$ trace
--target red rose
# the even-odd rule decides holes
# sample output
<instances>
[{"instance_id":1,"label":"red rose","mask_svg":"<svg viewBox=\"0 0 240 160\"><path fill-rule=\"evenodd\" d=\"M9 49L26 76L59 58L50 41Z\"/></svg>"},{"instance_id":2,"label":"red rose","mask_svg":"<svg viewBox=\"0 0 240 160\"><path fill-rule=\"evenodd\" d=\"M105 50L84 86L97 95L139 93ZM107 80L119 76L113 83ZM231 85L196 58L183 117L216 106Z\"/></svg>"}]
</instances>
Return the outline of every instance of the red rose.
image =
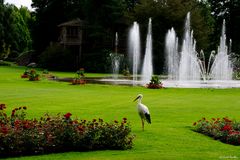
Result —
<instances>
[{"instance_id":1,"label":"red rose","mask_svg":"<svg viewBox=\"0 0 240 160\"><path fill-rule=\"evenodd\" d=\"M69 119L72 114L68 112L69 113L67 113L63 116L67 119Z\"/></svg>"},{"instance_id":2,"label":"red rose","mask_svg":"<svg viewBox=\"0 0 240 160\"><path fill-rule=\"evenodd\" d=\"M220 130L224 131L228 131L232 130L232 129L231 125L226 125Z\"/></svg>"},{"instance_id":3,"label":"red rose","mask_svg":"<svg viewBox=\"0 0 240 160\"><path fill-rule=\"evenodd\" d=\"M3 126L1 130L1 131L3 134L7 134L8 132L8 128L4 126Z\"/></svg>"}]
</instances>

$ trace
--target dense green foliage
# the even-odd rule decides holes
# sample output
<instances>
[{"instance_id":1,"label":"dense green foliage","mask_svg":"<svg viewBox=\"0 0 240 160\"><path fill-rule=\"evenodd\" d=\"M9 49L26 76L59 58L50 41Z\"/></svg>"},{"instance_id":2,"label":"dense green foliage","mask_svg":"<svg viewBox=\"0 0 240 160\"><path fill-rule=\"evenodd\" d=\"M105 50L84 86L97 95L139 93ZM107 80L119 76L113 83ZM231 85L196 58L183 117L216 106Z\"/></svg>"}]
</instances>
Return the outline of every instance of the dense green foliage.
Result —
<instances>
[{"instance_id":1,"label":"dense green foliage","mask_svg":"<svg viewBox=\"0 0 240 160\"><path fill-rule=\"evenodd\" d=\"M181 45L182 39L184 22L187 12L191 12L191 26L194 32L194 37L197 42L197 51L203 50L208 55L212 50L216 50L219 43L221 28L223 19L226 19L228 40L232 38L232 52L239 54L239 46L240 41L238 37L240 33L239 29L240 23L239 16L240 2L237 0L201 0L203 1L195 0L109 0L104 0L100 1L96 0L33 0L32 5L34 9L31 13L25 8L18 9L12 5L0 4L0 36L1 40L0 45L0 53L3 53L3 43L11 52L10 57L16 57L19 53L30 50L33 43L33 48L36 52L32 58L44 66L47 62L40 61L39 55L46 51L52 43L59 41L59 29L58 25L77 18L80 18L86 25L83 32L82 57L80 65L73 61L74 70L84 67L87 70L95 72L108 72L109 70L103 65L107 63L104 57L105 50L115 51L115 33L118 32L119 37L118 52L127 55L127 38L128 30L134 21L138 21L140 25L141 37L141 58L144 54L145 40L147 30L148 18L152 16L153 28L153 40L154 68L154 73L161 73L164 69L164 41L167 30L174 26L178 36ZM69 52L69 59L76 59L78 55ZM70 65L68 63L64 63L62 68L54 68L59 70Z\"/></svg>"},{"instance_id":2,"label":"dense green foliage","mask_svg":"<svg viewBox=\"0 0 240 160\"><path fill-rule=\"evenodd\" d=\"M5 4L7 5L0 4L0 58L1 56L1 52L2 54L6 53L6 49L10 49L10 54L7 56L10 58L15 58L22 52L30 50L32 47L32 40L29 27L28 24L28 20L31 18L30 13L30 11L26 10L28 9L23 7L19 9L17 8L13 5Z\"/></svg>"},{"instance_id":3,"label":"dense green foliage","mask_svg":"<svg viewBox=\"0 0 240 160\"><path fill-rule=\"evenodd\" d=\"M75 58L68 49L58 44L52 44L52 45L47 47L45 51L39 56L39 63L40 63L42 67L47 68L51 70L60 70L64 71L69 70L74 70L75 61L74 57Z\"/></svg>"},{"instance_id":4,"label":"dense green foliage","mask_svg":"<svg viewBox=\"0 0 240 160\"><path fill-rule=\"evenodd\" d=\"M80 1L71 0L73 1L65 0L59 2L55 0L47 1L33 0L33 6L36 10L36 22L34 33L34 48L40 53L44 51L51 41L57 41L59 33L57 25L75 18L80 18L86 22L90 26L86 28L87 35L85 36L83 50L84 59L81 65L86 68L90 67L88 63L94 64L90 68L98 72L100 71L98 70L105 62L100 58L92 58L94 57L103 56L104 50L114 50L114 40L115 32L119 32L119 52L123 52L126 56L127 48L126 44L127 40L128 28L134 21L138 21L141 27L142 53L143 54L145 43L146 29L149 17L153 18L154 57L155 71L159 73L163 69L164 59L164 40L167 30L173 27L177 30L178 36L182 36L185 16L190 10L191 14L192 24L198 44L199 49L206 48L208 49L209 39L209 35L213 30L213 20L210 15L210 9L204 3L193 0L189 1L179 0L162 1L144 0L137 1L117 0L108 0L100 2L96 0ZM106 68L102 68L100 72L106 72Z\"/></svg>"},{"instance_id":5,"label":"dense green foliage","mask_svg":"<svg viewBox=\"0 0 240 160\"><path fill-rule=\"evenodd\" d=\"M216 38L216 35L220 34L221 27L220 29L219 25L220 27L224 18L226 21L226 26L227 34L229 39L232 39L232 51L238 54L239 54L240 46L240 38L239 40L240 34L240 30L238 29L240 26L240 1L238 0L209 0L209 6L211 7L211 11L215 20L216 20L215 27L216 31L214 33L213 37L215 45L219 40L218 35Z\"/></svg>"},{"instance_id":6,"label":"dense green foliage","mask_svg":"<svg viewBox=\"0 0 240 160\"><path fill-rule=\"evenodd\" d=\"M7 114L11 114L10 108L20 106L18 105L28 106L27 118L41 117L46 111L50 115L55 115L58 113L64 114L68 112L74 113L73 118L76 116L80 119L91 120L95 118L101 118L108 122L116 119L120 121L123 116L127 118L131 125L132 132L135 136L133 149L125 151L105 151L83 152L70 152L37 156L31 156L16 158L18 160L33 160L62 159L66 160L79 159L83 160L96 159L100 160L121 159L150 159L180 159L184 160L189 159L196 159L200 160L213 159L218 159L222 157L231 156L240 157L239 147L226 144L203 135L192 131L192 123L204 117L210 119L213 117L228 117L239 122L240 89L185 89L169 88L156 90L152 90L141 87L91 84L87 83L86 85L79 86L69 85L69 83L63 83L45 80L34 82L19 78L26 68L12 67L0 67L0 86L1 90L0 95L0 102L8 104ZM135 96L141 92L144 96L142 103L149 107L153 124L145 126L145 131L143 132L141 126L141 121L136 110L136 104L132 102ZM74 73L53 72L48 71L54 75L64 77L72 77ZM100 75L98 74L93 74L85 73L85 77Z\"/></svg>"}]
</instances>

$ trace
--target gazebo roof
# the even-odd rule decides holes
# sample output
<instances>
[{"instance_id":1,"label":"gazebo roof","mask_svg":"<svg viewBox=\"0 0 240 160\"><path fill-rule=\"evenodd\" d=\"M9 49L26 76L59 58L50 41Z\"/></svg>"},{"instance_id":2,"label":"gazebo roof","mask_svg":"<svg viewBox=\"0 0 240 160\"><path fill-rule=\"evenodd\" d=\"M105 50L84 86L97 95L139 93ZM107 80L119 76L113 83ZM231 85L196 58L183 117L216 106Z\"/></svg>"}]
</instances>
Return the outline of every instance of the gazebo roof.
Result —
<instances>
[{"instance_id":1,"label":"gazebo roof","mask_svg":"<svg viewBox=\"0 0 240 160\"><path fill-rule=\"evenodd\" d=\"M86 25L85 21L81 20L78 18L77 19L73 19L73 20L62 23L58 25L58 27L71 26L86 26Z\"/></svg>"}]
</instances>

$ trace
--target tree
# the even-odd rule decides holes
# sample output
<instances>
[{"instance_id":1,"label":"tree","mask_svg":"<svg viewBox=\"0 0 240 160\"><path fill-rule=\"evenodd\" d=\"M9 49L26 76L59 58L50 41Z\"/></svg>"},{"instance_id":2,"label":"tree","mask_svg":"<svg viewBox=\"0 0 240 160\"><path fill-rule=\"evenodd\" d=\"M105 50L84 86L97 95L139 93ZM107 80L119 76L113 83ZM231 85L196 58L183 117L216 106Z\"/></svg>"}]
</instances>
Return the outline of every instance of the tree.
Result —
<instances>
[{"instance_id":1,"label":"tree","mask_svg":"<svg viewBox=\"0 0 240 160\"><path fill-rule=\"evenodd\" d=\"M31 38L30 33L28 29L28 27L21 14L18 8L17 8L13 5L5 4L7 5L0 5L1 8L0 13L1 16L0 21L0 31L1 29L0 35L1 39L0 46L0 50L2 53L5 49L3 48L8 48L8 50L10 49L11 51L9 57L13 58L17 57L20 53L25 51L31 49ZM6 46L4 47L1 46Z\"/></svg>"},{"instance_id":2,"label":"tree","mask_svg":"<svg viewBox=\"0 0 240 160\"><path fill-rule=\"evenodd\" d=\"M58 41L58 25L64 22L72 20L76 18L80 18L86 22L88 26L87 31L87 35L85 40L87 40L87 46L83 50L84 53L101 54L104 49L109 49L112 45L112 41L116 31L122 31L126 29L125 21L123 18L126 7L125 0L101 0L103 1L95 0L37 0L33 0L32 6L35 8L35 13L36 21L35 25L33 29L34 47L37 51L39 55L49 46L50 42L54 42ZM92 58L86 57L88 61L92 61Z\"/></svg>"},{"instance_id":3,"label":"tree","mask_svg":"<svg viewBox=\"0 0 240 160\"><path fill-rule=\"evenodd\" d=\"M210 5L212 14L216 20L215 27L215 32L212 38L216 43L217 44L218 44L220 35L221 33L221 27L218 27L222 25L223 19L227 20L226 21L227 37L233 41L233 46L232 50L237 53L240 54L239 49L240 51L240 38L239 40L240 34L240 29L239 31L240 23L240 1L238 0L208 0L208 2Z\"/></svg>"},{"instance_id":4,"label":"tree","mask_svg":"<svg viewBox=\"0 0 240 160\"><path fill-rule=\"evenodd\" d=\"M4 59L8 58L8 56L10 53L10 47L12 46L6 46L6 45L4 42L2 46L2 51L0 53L0 60L6 60Z\"/></svg>"}]
</instances>

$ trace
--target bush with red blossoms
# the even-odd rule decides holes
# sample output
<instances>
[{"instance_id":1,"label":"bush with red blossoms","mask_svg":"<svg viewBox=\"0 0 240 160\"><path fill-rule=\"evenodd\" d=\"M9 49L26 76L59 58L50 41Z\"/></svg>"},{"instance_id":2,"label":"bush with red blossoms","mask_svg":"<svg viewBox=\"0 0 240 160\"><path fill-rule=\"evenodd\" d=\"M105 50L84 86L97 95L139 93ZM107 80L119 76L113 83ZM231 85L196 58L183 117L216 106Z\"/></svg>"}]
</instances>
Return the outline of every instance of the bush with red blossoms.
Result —
<instances>
[{"instance_id":1,"label":"bush with red blossoms","mask_svg":"<svg viewBox=\"0 0 240 160\"><path fill-rule=\"evenodd\" d=\"M202 119L198 121L193 123L194 129L196 131L212 137L225 143L236 145L240 145L240 122L238 122L234 120L230 120L230 119L226 117L224 118L213 118L209 120L205 119L207 118L202 118Z\"/></svg>"},{"instance_id":2,"label":"bush with red blossoms","mask_svg":"<svg viewBox=\"0 0 240 160\"><path fill-rule=\"evenodd\" d=\"M163 85L158 76L152 76L152 77L149 84L148 83L146 87L150 89L158 89L163 88Z\"/></svg>"},{"instance_id":3,"label":"bush with red blossoms","mask_svg":"<svg viewBox=\"0 0 240 160\"><path fill-rule=\"evenodd\" d=\"M59 114L52 116L46 114L38 120L36 119L26 119L26 114L25 112L27 108L24 106L13 109L10 116L6 115L6 104L0 104L0 157L5 157L40 154L57 152L76 151L94 150L113 149L132 149L134 136L131 133L131 129L125 117L120 121L115 120L115 121L108 123L101 119L94 119L90 121L84 120L73 119L71 113Z\"/></svg>"}]
</instances>

